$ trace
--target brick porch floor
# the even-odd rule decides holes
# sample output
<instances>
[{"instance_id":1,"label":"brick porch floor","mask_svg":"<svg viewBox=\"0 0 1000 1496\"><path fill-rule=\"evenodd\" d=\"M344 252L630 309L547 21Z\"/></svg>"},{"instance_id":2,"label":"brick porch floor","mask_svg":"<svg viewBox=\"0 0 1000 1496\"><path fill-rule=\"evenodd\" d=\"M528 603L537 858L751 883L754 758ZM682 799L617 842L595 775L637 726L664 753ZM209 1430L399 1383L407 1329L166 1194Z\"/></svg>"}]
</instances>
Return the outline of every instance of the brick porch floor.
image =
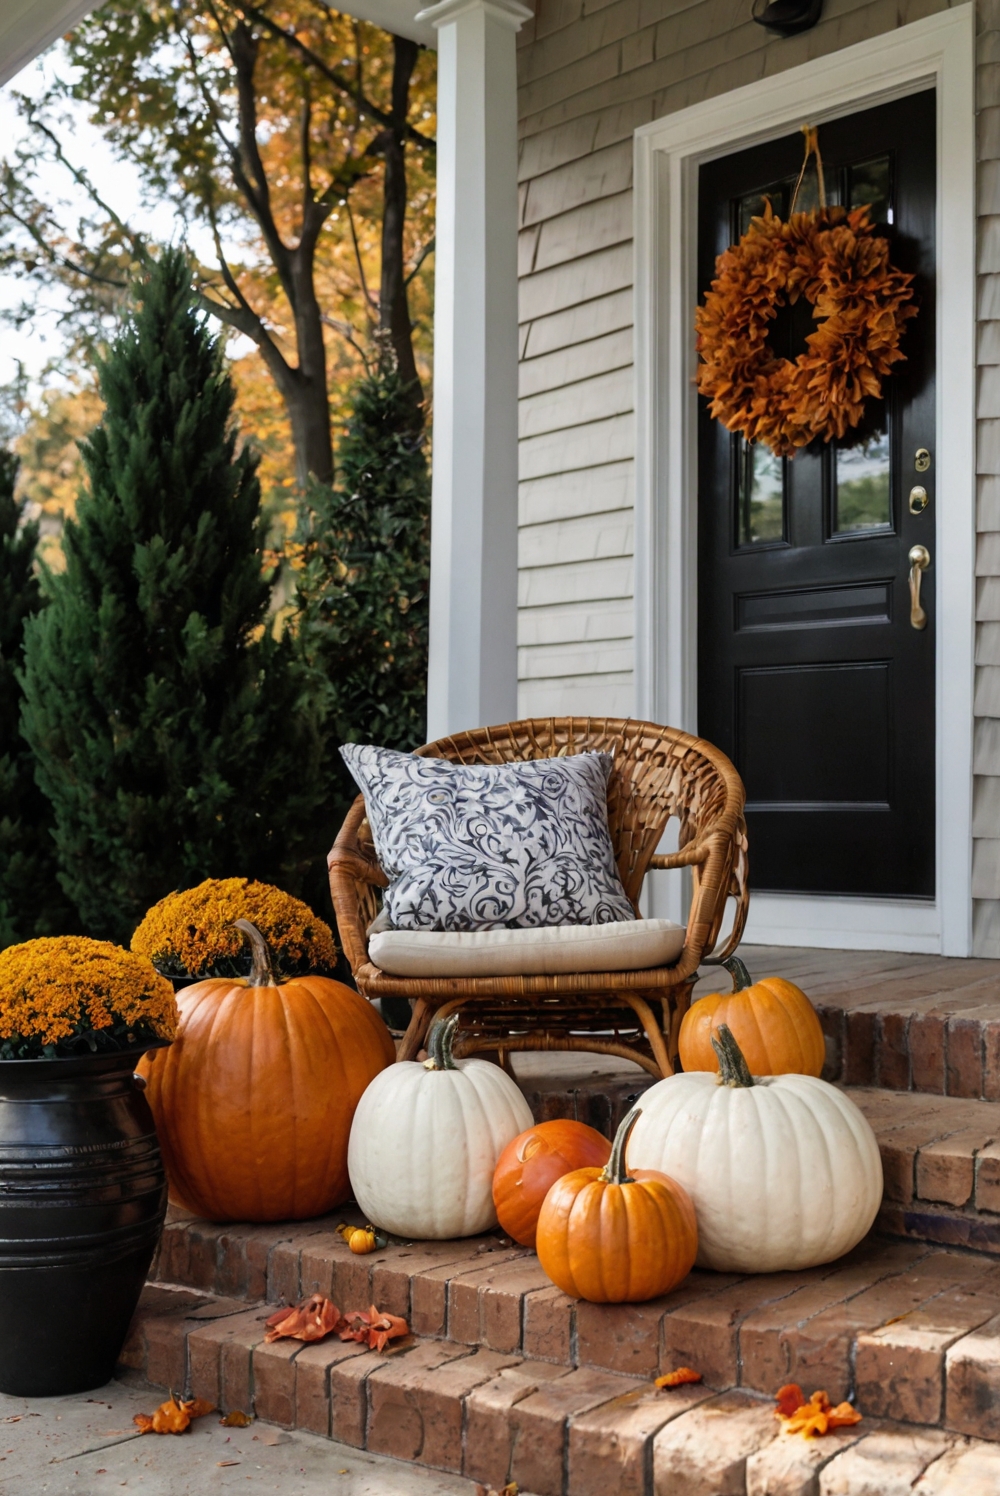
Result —
<instances>
[{"instance_id":1,"label":"brick porch floor","mask_svg":"<svg viewBox=\"0 0 1000 1496\"><path fill-rule=\"evenodd\" d=\"M498 1489L508 1480L536 1496L895 1496L983 1495L1000 1491L1000 1083L1000 962L749 947L742 951L753 974L780 973L800 982L819 1006L827 1038L828 1076L848 1088L875 1128L883 1157L887 1197L874 1232L849 1257L809 1272L745 1277L695 1271L675 1293L642 1306L597 1306L573 1302L548 1283L533 1254L495 1236L449 1243L397 1243L367 1257L353 1257L333 1228L340 1218L270 1227L217 1226L177 1217L166 1230L155 1272L123 1357L129 1374L365 1448L457 1473ZM609 1129L647 1078L635 1066L577 1055L519 1057L519 1079L537 1115L576 1115ZM415 1336L386 1357L340 1343L263 1345L263 1322L272 1307L317 1288L346 1310L373 1302L408 1318ZM770 1397L788 1379L857 1401L865 1420L831 1439L811 1443L778 1435ZM682 1363L699 1367L704 1385L657 1394L651 1378Z\"/></svg>"}]
</instances>

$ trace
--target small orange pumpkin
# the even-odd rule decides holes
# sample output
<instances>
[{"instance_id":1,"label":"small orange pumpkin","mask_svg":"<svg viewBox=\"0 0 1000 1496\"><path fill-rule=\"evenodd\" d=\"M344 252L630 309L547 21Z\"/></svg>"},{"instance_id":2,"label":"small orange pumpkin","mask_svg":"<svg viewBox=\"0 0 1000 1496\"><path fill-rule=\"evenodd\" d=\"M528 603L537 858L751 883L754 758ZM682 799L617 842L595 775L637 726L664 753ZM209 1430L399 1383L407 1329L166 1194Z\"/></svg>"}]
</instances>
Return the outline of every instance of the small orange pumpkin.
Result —
<instances>
[{"instance_id":1,"label":"small orange pumpkin","mask_svg":"<svg viewBox=\"0 0 1000 1496\"><path fill-rule=\"evenodd\" d=\"M369 1082L396 1058L389 1030L365 999L345 985L324 977L306 976L278 984L265 940L251 923L237 919L254 952L249 979L207 979L178 992L178 1037L170 1048L146 1055L138 1068L147 1080L146 1097L154 1114L173 1201L207 1219L261 1222L311 1218L330 1210L348 1197L347 1145L356 1106Z\"/></svg>"},{"instance_id":2,"label":"small orange pumpkin","mask_svg":"<svg viewBox=\"0 0 1000 1496\"><path fill-rule=\"evenodd\" d=\"M534 1246L539 1212L550 1186L565 1174L584 1167L603 1167L610 1157L611 1145L596 1129L571 1119L555 1119L534 1125L511 1141L500 1156L493 1179L493 1197L500 1226L513 1240L530 1247Z\"/></svg>"},{"instance_id":3,"label":"small orange pumpkin","mask_svg":"<svg viewBox=\"0 0 1000 1496\"><path fill-rule=\"evenodd\" d=\"M694 1205L683 1187L659 1171L637 1170L631 1178L625 1171L625 1148L631 1131L642 1111L636 1106L623 1121L614 1140L610 1160L604 1169L584 1168L565 1175L550 1188L541 1207L536 1234L536 1248L540 1264L553 1283L569 1295L598 1303L641 1302L667 1293L685 1278L696 1259L698 1239Z\"/></svg>"},{"instance_id":4,"label":"small orange pumpkin","mask_svg":"<svg viewBox=\"0 0 1000 1496\"><path fill-rule=\"evenodd\" d=\"M731 957L723 963L733 978L733 990L726 994L710 994L693 1003L682 1021L679 1037L679 1054L684 1071L719 1071L719 1063L710 1040L724 1024L731 1030L752 1075L802 1074L820 1077L825 1057L825 1044L820 1020L808 997L797 986L779 977L766 977L753 984L745 964L737 957Z\"/></svg>"}]
</instances>

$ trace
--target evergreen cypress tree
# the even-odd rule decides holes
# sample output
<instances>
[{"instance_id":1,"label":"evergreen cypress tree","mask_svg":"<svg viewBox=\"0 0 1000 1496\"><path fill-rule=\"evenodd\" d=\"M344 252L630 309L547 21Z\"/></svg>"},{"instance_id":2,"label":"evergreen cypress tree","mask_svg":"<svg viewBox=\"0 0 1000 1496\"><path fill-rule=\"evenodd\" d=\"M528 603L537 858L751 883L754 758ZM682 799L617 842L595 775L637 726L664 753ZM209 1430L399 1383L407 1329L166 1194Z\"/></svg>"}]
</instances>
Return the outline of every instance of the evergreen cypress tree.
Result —
<instances>
[{"instance_id":1,"label":"evergreen cypress tree","mask_svg":"<svg viewBox=\"0 0 1000 1496\"><path fill-rule=\"evenodd\" d=\"M0 448L0 947L38 936L72 932L76 924L57 880L56 851L51 832L52 809L35 782L33 756L19 729L21 693L17 675L22 663L25 623L40 609L42 601L34 564L39 525L23 522L23 504L14 497L18 460L6 448Z\"/></svg>"},{"instance_id":2,"label":"evergreen cypress tree","mask_svg":"<svg viewBox=\"0 0 1000 1496\"><path fill-rule=\"evenodd\" d=\"M337 745L348 740L370 741L406 751L425 741L429 566L430 482L420 410L415 413L412 393L399 375L390 345L383 339L378 342L376 363L352 391L352 412L338 447L338 481L335 487L311 487L303 535L303 567L299 576L300 637L306 656L323 683L325 712L330 732L329 782L349 800L356 792L343 775Z\"/></svg>"},{"instance_id":3,"label":"evergreen cypress tree","mask_svg":"<svg viewBox=\"0 0 1000 1496\"><path fill-rule=\"evenodd\" d=\"M244 875L268 879L296 893L316 847L315 812L323 797L317 736L303 672L288 639L278 641L268 621L269 584L262 571L262 526L255 458L247 448L237 452L232 389L220 348L191 302L189 271L180 252L168 250L142 281L138 304L98 368L106 415L82 450L89 483L64 534L65 571L44 577L48 605L26 628L24 731L37 758L39 781L53 804L62 881L90 933L125 940L145 908L171 890L211 876Z\"/></svg>"}]
</instances>

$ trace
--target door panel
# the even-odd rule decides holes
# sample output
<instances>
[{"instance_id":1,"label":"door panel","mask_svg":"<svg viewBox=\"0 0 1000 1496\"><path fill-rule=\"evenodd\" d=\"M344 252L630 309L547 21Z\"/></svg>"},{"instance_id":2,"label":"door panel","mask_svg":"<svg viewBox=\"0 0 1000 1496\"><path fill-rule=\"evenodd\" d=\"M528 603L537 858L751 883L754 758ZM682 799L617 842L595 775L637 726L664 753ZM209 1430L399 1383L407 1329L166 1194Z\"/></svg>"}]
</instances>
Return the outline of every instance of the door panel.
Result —
<instances>
[{"instance_id":1,"label":"door panel","mask_svg":"<svg viewBox=\"0 0 1000 1496\"><path fill-rule=\"evenodd\" d=\"M727 432L699 405L699 732L730 754L747 784L752 883L756 890L931 899L935 889L934 303L935 95L932 90L824 124L819 131L829 202L872 203L872 215L891 240L893 263L915 274L919 312L904 334L905 361L885 386L885 400L869 401L862 428L840 443L815 444L784 460ZM786 215L803 153L800 132L704 165L699 172L699 285L707 290L718 254L735 241L769 196L776 212ZM772 346L794 358L814 325L811 305L782 308L771 332ZM933 562L921 580L927 628L911 627L908 551L916 542L928 548ZM907 497L916 484L926 489L931 502L912 513ZM919 448L931 452L930 469L915 467Z\"/></svg>"}]
</instances>

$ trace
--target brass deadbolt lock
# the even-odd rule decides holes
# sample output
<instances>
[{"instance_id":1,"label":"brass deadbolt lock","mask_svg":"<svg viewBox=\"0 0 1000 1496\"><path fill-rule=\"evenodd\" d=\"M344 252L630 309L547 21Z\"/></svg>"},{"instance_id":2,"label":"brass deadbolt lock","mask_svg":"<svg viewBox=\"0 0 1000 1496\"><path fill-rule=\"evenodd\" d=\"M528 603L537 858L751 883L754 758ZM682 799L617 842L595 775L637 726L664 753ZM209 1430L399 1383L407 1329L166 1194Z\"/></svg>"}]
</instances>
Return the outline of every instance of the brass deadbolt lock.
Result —
<instances>
[{"instance_id":1,"label":"brass deadbolt lock","mask_svg":"<svg viewBox=\"0 0 1000 1496\"><path fill-rule=\"evenodd\" d=\"M915 470L920 473L928 471L931 465L931 455L927 448L920 448L915 452L914 466Z\"/></svg>"},{"instance_id":2,"label":"brass deadbolt lock","mask_svg":"<svg viewBox=\"0 0 1000 1496\"><path fill-rule=\"evenodd\" d=\"M925 488L921 486L915 486L910 489L908 506L910 513L915 515L921 513L927 506L929 502L929 497Z\"/></svg>"}]
</instances>

